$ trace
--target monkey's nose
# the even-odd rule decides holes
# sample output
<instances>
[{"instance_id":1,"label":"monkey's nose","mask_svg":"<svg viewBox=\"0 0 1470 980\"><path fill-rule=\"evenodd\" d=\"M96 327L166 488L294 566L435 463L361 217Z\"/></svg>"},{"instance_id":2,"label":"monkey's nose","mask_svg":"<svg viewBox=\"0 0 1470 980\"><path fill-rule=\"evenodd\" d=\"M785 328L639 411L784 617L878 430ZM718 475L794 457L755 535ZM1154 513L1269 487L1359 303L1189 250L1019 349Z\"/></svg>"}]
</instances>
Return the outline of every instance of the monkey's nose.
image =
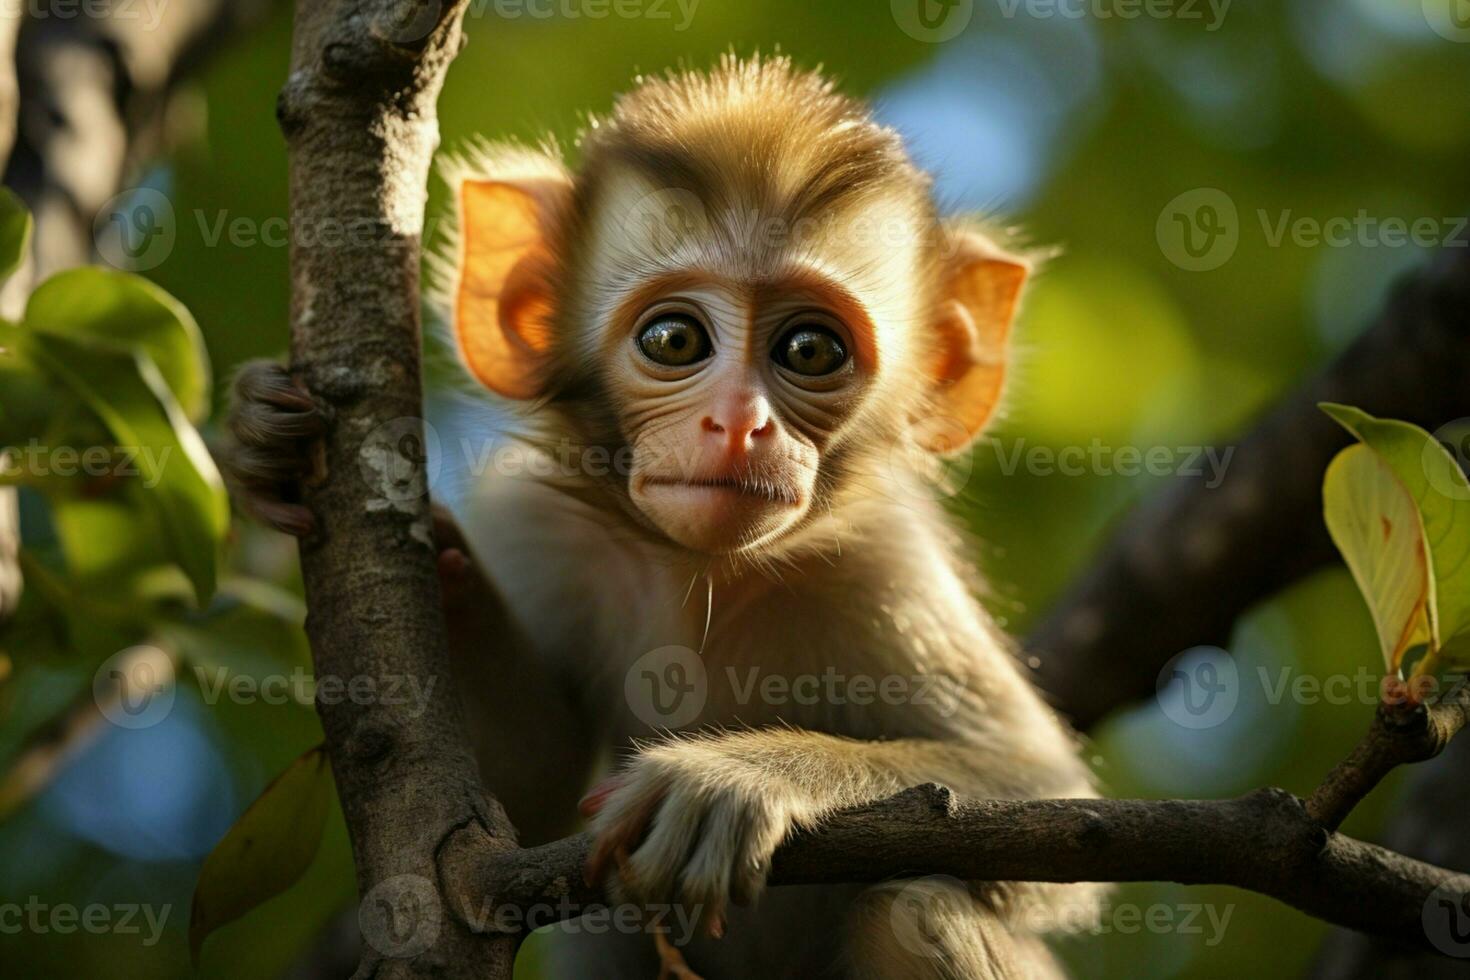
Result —
<instances>
[{"instance_id":1,"label":"monkey's nose","mask_svg":"<svg viewBox=\"0 0 1470 980\"><path fill-rule=\"evenodd\" d=\"M702 417L701 428L704 433L717 438L730 451L736 453L750 450L756 441L771 434L774 430L774 424L768 408L763 400L752 404L731 406Z\"/></svg>"}]
</instances>

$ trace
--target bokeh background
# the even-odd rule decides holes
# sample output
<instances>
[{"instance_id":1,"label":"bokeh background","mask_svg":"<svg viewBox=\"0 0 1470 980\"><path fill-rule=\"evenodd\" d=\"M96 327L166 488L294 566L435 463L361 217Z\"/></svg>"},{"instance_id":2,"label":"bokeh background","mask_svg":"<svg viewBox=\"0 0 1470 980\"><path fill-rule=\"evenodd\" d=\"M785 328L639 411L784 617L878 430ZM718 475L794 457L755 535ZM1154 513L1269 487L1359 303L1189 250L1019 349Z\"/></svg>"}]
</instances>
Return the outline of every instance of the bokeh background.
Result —
<instances>
[{"instance_id":1,"label":"bokeh background","mask_svg":"<svg viewBox=\"0 0 1470 980\"><path fill-rule=\"evenodd\" d=\"M1123 512L1175 476L1045 472L1044 453L1071 446L1166 447L1182 465L1194 446L1228 443L1253 416L1349 342L1365 325L1396 274L1424 260L1427 249L1363 231L1328 245L1277 237L1281 221L1432 219L1442 236L1466 209L1465 174L1470 171L1470 13L1461 0L1237 0L1225 7L1174 3L1169 16L1124 16L1128 3L960 2L937 31L922 27L909 0L663 0L619 9L575 0L547 4L475 2L440 108L445 148L476 134L537 140L549 131L571 146L587 111L603 111L637 73L708 64L723 52L781 51L829 71L907 136L949 210L1003 214L1033 242L1060 247L1029 299L1018 337L1025 357L1005 420L963 466L954 508L977 533L993 611L1012 630L1024 633L1088 559ZM157 945L131 935L0 933L0 976L170 979L191 976L186 935L190 897L202 858L271 777L321 737L311 709L297 705L210 703L185 683L165 721L137 731L106 726L73 748L46 789L0 823L0 901L143 903L169 910ZM189 305L207 337L218 391L242 359L282 353L287 339L286 162L273 111L288 62L289 16L283 8L224 52L175 107L171 150L134 181L170 201L177 238L170 254L145 273ZM1245 680L1235 712L1213 728L1187 729L1159 702L1120 712L1096 730L1088 751L1110 792L1119 795L1216 797L1271 783L1305 793L1362 732L1372 704L1277 695L1281 680L1381 670L1370 621L1345 570L1332 569L1263 604L1240 623L1230 646ZM1211 905L1221 931L1200 911L1191 930L1135 928L1118 915L1065 948L1079 978L1295 976L1328 933L1322 924L1260 897L1225 889L1140 885L1121 888L1116 904L1166 907L1174 924L1194 905ZM284 974L353 894L346 834L334 812L322 851L301 883L209 939L199 975L212 978L269 978ZM0 685L0 758L91 682L92 665L41 662ZM245 621L199 642L197 655L246 674L279 673L310 662L298 628ZM287 619L300 617L293 545L271 532L241 526L232 559L238 570L278 584L269 598ZM1226 236L1202 263L1185 249L1175 212L1199 218L1201 201L1227 222ZM1395 800L1391 781L1351 818L1348 831L1371 836ZM522 959L522 975L537 976L534 947Z\"/></svg>"}]
</instances>

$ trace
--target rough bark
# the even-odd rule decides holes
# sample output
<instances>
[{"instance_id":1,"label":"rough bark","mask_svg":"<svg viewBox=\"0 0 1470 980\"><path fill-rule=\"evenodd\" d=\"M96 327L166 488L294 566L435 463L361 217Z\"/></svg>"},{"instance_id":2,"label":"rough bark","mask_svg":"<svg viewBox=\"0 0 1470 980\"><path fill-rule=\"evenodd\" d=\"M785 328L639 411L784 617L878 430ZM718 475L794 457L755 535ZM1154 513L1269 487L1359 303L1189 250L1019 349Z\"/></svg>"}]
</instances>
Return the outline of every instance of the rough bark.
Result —
<instances>
[{"instance_id":1,"label":"rough bark","mask_svg":"<svg viewBox=\"0 0 1470 980\"><path fill-rule=\"evenodd\" d=\"M1456 740L1440 758L1416 770L1381 844L1403 854L1449 868L1470 869L1470 836L1465 830L1470 794L1467 790L1467 775L1470 771L1470 737ZM1328 936L1310 975L1317 980L1467 980L1470 976L1470 961L1446 959L1345 929L1337 929Z\"/></svg>"},{"instance_id":2,"label":"rough bark","mask_svg":"<svg viewBox=\"0 0 1470 980\"><path fill-rule=\"evenodd\" d=\"M425 705L392 704L389 698L319 700L319 710L355 857L366 946L359 977L510 977L516 936L472 933L438 901L437 857L469 848L490 853L514 847L514 833L500 807L483 793L450 679L422 455L419 280L420 244L430 160L439 140L435 101L460 41L465 2L411 5L384 0L301 0L297 5L290 74L279 99L278 116L289 148L292 237L292 367L332 417L318 478L304 500L316 513L320 530L300 547L317 679L335 677L385 690L397 679L415 677L432 686Z\"/></svg>"},{"instance_id":3,"label":"rough bark","mask_svg":"<svg viewBox=\"0 0 1470 980\"><path fill-rule=\"evenodd\" d=\"M1333 770L1307 801L1308 814L1327 830L1336 830L1355 806L1395 768L1402 764L1426 761L1440 755L1470 719L1470 689L1463 681L1434 703L1428 705L1397 699L1380 703L1369 732L1347 759Z\"/></svg>"},{"instance_id":4,"label":"rough bark","mask_svg":"<svg viewBox=\"0 0 1470 980\"><path fill-rule=\"evenodd\" d=\"M927 784L874 804L843 812L817 830L794 837L777 852L769 881L774 885L877 881L916 875L943 875L978 881L1171 881L1187 884L1229 884L1268 895L1319 918L1389 939L1413 949L1433 949L1422 925L1423 905L1437 887L1470 892L1469 878L1324 829L1308 816L1303 801L1282 790L1267 789L1233 800L1098 800L982 801L958 799L942 787ZM457 903L465 915L485 917L495 908L539 909L539 921L581 915L606 903L602 892L573 873L585 860L591 841L585 834L539 847L481 858Z\"/></svg>"}]
</instances>

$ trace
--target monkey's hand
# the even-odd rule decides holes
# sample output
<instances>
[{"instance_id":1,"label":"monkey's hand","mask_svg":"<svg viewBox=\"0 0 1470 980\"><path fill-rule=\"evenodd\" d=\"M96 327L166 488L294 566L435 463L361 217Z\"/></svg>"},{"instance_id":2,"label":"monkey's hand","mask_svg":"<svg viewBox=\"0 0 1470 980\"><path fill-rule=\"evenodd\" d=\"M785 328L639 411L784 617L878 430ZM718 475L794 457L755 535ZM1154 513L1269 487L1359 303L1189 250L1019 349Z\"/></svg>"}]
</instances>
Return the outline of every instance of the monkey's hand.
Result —
<instances>
[{"instance_id":1,"label":"monkey's hand","mask_svg":"<svg viewBox=\"0 0 1470 980\"><path fill-rule=\"evenodd\" d=\"M299 537L310 535L317 525L313 514L300 500L301 485L313 474L313 456L326 430L326 415L306 388L279 363L263 359L246 362L235 375L227 423L229 438L219 455L219 462L233 497L245 512L285 533ZM438 567L451 629L462 612L490 608L482 604L492 592L480 569L470 560L463 534L450 514L440 506L433 509L435 539L438 544Z\"/></svg>"},{"instance_id":2,"label":"monkey's hand","mask_svg":"<svg viewBox=\"0 0 1470 980\"><path fill-rule=\"evenodd\" d=\"M315 526L314 515L300 501L300 486L311 474L313 450L326 429L326 417L307 390L282 365L265 359L246 362L235 375L227 423L229 437L218 459L233 497L245 512L283 532L301 538L311 533Z\"/></svg>"},{"instance_id":3,"label":"monkey's hand","mask_svg":"<svg viewBox=\"0 0 1470 980\"><path fill-rule=\"evenodd\" d=\"M624 771L598 786L582 802L596 840L586 869L589 882L605 879L616 898L641 905L678 901L695 911L703 928L715 938L723 933L727 900L743 905L753 902L763 888L775 849L796 828L809 825L834 808L895 791L898 785L855 763L860 744L828 736L792 730L764 730L674 739L642 748Z\"/></svg>"}]
</instances>

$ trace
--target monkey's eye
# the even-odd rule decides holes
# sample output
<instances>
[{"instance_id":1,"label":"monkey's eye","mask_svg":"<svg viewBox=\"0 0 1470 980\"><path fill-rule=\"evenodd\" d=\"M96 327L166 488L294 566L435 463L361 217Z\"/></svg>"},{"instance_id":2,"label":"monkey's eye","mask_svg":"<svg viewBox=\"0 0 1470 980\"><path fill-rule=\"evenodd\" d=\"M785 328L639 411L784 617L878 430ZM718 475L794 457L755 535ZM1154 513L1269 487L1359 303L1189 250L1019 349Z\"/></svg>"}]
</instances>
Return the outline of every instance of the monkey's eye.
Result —
<instances>
[{"instance_id":1,"label":"monkey's eye","mask_svg":"<svg viewBox=\"0 0 1470 980\"><path fill-rule=\"evenodd\" d=\"M847 361L848 353L843 343L833 331L824 326L815 323L797 325L785 333L771 355L777 363L800 375L807 376L821 376L833 373Z\"/></svg>"},{"instance_id":2,"label":"monkey's eye","mask_svg":"<svg viewBox=\"0 0 1470 980\"><path fill-rule=\"evenodd\" d=\"M711 343L705 330L695 317L680 313L667 313L658 316L643 327L638 337L639 348L649 359L661 365L672 367L688 366L711 355Z\"/></svg>"}]
</instances>

